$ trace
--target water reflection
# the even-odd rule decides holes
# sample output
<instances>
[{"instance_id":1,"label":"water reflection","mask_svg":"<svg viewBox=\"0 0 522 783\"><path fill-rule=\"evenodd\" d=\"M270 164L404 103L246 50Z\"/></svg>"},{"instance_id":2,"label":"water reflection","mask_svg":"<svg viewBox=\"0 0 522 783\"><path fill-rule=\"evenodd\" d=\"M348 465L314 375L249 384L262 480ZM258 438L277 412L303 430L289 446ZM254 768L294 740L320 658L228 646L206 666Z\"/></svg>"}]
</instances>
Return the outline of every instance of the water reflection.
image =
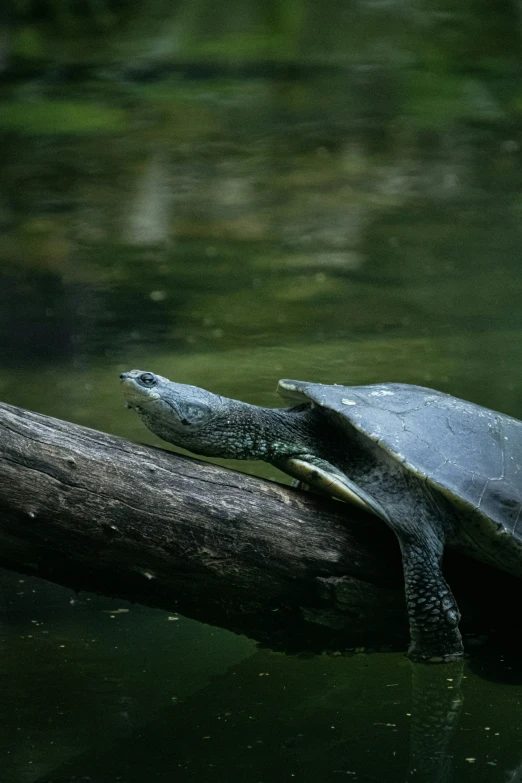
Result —
<instances>
[{"instance_id":1,"label":"water reflection","mask_svg":"<svg viewBox=\"0 0 522 783\"><path fill-rule=\"evenodd\" d=\"M446 666L428 667L412 663L412 704L410 738L410 761L408 779L422 783L449 783L453 778L453 760L451 744L459 727L463 701L462 687L463 661Z\"/></svg>"},{"instance_id":2,"label":"water reflection","mask_svg":"<svg viewBox=\"0 0 522 783\"><path fill-rule=\"evenodd\" d=\"M308 123L293 106L292 93L279 92L261 80L265 95L264 128L252 130L260 108L246 91L234 94L234 114L208 98L215 93L193 93L187 84L185 98L174 92L151 119L149 106L158 100L152 84L133 109L137 125L115 139L111 134L70 136L38 134L22 139L16 134L3 134L3 229L0 236L2 356L4 361L88 363L107 357L122 360L129 354L164 351L173 354L285 345L299 352L311 342L324 346L334 339L351 342L384 334L389 340L445 336L481 347L493 340L506 369L510 366L509 344L520 325L517 315L521 282L517 251L520 244L520 170L517 145L501 125L484 130L464 128L407 134L398 131L392 115L385 120L377 138L361 106L340 107L337 121ZM302 104L313 107L322 101L323 83L311 74L300 87ZM270 108L276 100L287 104L290 119L283 126ZM453 367L430 375L444 384ZM338 91L357 76L348 74ZM182 117L187 131L180 137Z\"/></svg>"},{"instance_id":3,"label":"water reflection","mask_svg":"<svg viewBox=\"0 0 522 783\"><path fill-rule=\"evenodd\" d=\"M247 640L184 618L63 590L24 576L10 586L16 601L3 611L3 720L6 726L3 767L6 780L63 783L81 780L141 782L145 771L149 779L165 781L198 779L242 781L250 777L261 780L336 780L338 774L362 781L441 783L470 780L488 783L515 779L522 756L522 728L517 718L522 691L522 672L516 651L508 655L495 646L473 653L465 663L433 666L414 665L400 653L370 653L360 650L331 649L328 654L300 652L290 655L257 648Z\"/></svg>"},{"instance_id":4,"label":"water reflection","mask_svg":"<svg viewBox=\"0 0 522 783\"><path fill-rule=\"evenodd\" d=\"M482 725L482 716L474 712L466 686L470 670L461 666L415 667L401 657L356 655L350 658L290 658L261 650L216 679L184 703L163 710L155 720L101 754L96 747L42 777L40 783L67 783L84 777L109 783L120 779L133 783L141 781L145 767L151 779L162 781L204 779L241 781L248 778L281 781L295 778L303 781L344 779L416 783L446 783L470 780L487 783L516 780L517 748L511 744L519 732L518 726L502 740L497 718L490 715L489 725ZM475 696L483 700L491 699L491 691L475 682Z\"/></svg>"}]
</instances>

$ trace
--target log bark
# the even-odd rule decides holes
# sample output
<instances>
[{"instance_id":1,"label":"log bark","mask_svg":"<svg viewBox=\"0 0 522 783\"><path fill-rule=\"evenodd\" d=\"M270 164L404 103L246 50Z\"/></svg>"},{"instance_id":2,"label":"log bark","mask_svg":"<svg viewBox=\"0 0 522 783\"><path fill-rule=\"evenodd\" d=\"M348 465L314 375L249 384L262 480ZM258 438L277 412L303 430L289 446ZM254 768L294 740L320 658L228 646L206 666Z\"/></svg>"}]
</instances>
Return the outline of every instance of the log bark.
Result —
<instances>
[{"instance_id":1,"label":"log bark","mask_svg":"<svg viewBox=\"0 0 522 783\"><path fill-rule=\"evenodd\" d=\"M337 644L340 636L346 644L390 642L404 647L407 636L399 552L394 535L381 521L338 502L176 454L0 403L0 567L38 576L66 586L163 608L237 631L286 649Z\"/></svg>"}]
</instances>

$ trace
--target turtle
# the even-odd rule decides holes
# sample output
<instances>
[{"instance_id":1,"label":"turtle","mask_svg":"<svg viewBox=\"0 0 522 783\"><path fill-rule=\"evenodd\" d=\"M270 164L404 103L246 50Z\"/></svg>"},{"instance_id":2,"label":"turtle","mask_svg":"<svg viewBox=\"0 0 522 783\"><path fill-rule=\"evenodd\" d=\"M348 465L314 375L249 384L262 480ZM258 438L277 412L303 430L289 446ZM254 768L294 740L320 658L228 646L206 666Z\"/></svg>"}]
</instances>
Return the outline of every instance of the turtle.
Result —
<instances>
[{"instance_id":1,"label":"turtle","mask_svg":"<svg viewBox=\"0 0 522 783\"><path fill-rule=\"evenodd\" d=\"M464 656L458 606L441 569L442 553L446 545L522 578L522 421L433 389L401 383L384 383L359 386L330 385L296 380L279 380L278 391L290 407L265 408L230 399L194 386L177 383L150 371L132 370L120 376L127 405L136 411L149 429L164 440L203 456L264 460L317 491L358 506L382 519L395 532L401 551L410 634L409 657L416 661L449 662Z\"/></svg>"}]
</instances>

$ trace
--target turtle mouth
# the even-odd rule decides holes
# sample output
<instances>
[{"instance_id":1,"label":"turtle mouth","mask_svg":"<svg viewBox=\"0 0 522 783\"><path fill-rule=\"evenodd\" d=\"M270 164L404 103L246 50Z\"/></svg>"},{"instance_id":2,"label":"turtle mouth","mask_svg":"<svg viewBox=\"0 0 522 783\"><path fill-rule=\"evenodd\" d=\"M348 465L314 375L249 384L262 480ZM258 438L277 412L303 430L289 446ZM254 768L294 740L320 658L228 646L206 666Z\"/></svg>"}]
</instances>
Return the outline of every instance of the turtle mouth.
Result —
<instances>
[{"instance_id":1,"label":"turtle mouth","mask_svg":"<svg viewBox=\"0 0 522 783\"><path fill-rule=\"evenodd\" d=\"M172 401L166 399L154 389L148 390L136 384L135 380L131 377L127 377L121 379L125 401L125 407L134 411L140 414L145 414L155 419L162 419L167 415L169 419L170 425L177 429L182 429L184 422L180 412Z\"/></svg>"}]
</instances>

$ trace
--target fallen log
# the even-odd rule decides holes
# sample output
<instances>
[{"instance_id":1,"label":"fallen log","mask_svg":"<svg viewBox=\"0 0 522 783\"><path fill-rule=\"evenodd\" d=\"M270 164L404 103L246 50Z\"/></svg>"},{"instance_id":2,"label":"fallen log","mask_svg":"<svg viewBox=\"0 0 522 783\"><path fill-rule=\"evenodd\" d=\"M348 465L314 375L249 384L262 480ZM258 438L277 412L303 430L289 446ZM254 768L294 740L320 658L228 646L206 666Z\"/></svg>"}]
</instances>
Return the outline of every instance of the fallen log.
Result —
<instances>
[{"instance_id":1,"label":"fallen log","mask_svg":"<svg viewBox=\"0 0 522 783\"><path fill-rule=\"evenodd\" d=\"M288 648L316 647L341 636L345 644L388 642L404 647L407 637L399 552L394 535L381 521L347 505L153 447L132 443L124 439L5 404L0 404L0 567L40 577L80 591L84 590L171 610Z\"/></svg>"}]
</instances>

